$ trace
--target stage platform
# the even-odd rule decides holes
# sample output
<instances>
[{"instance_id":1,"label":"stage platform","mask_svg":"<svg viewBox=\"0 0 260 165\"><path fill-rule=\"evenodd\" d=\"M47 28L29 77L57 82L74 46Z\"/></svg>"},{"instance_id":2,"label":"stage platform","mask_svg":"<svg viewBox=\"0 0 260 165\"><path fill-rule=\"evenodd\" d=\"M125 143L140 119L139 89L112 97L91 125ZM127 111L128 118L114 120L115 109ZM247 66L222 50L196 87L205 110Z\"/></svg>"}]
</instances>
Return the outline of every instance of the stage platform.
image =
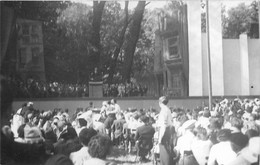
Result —
<instances>
[{"instance_id":1,"label":"stage platform","mask_svg":"<svg viewBox=\"0 0 260 165\"><path fill-rule=\"evenodd\" d=\"M20 108L23 103L31 101L34 102L34 106L36 109L43 110L52 110L55 108L60 108L64 109L68 108L70 114L73 114L78 107L79 109L79 107L84 109L89 106L89 102L93 102L94 106L97 108L101 108L102 102L105 101L113 99L109 97L104 97L102 98L53 98L31 99L18 99L14 100L13 105L13 110L16 110ZM123 98L116 98L119 105L120 105L121 109L133 108L137 108L138 109L143 108L147 109L151 107L156 108L154 109L159 109L158 100L159 97L127 97ZM193 109L199 106L209 105L208 104L208 97L185 97L181 98L170 98L169 101L169 107L177 107ZM228 96L222 97L218 96L220 97L213 97L213 100L218 99L226 98L228 99L232 99L237 98L237 96ZM240 99L246 98L253 99L257 97L260 98L260 96L239 96Z\"/></svg>"}]
</instances>

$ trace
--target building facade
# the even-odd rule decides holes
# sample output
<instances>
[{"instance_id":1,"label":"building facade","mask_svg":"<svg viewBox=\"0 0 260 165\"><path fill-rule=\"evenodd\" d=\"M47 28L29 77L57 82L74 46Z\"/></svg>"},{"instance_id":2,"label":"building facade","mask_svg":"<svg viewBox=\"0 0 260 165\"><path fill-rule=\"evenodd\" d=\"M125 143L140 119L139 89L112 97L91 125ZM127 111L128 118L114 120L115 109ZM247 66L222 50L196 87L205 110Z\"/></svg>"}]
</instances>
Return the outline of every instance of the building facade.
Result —
<instances>
[{"instance_id":1,"label":"building facade","mask_svg":"<svg viewBox=\"0 0 260 165\"><path fill-rule=\"evenodd\" d=\"M157 80L158 95L168 95L172 97L204 96L208 96L208 71L207 46L206 34L201 32L201 0L196 0L192 1L187 1L187 8L177 14L159 16L161 26L156 33L155 50L156 53L154 61L154 70ZM221 16L221 1L209 1L209 27L211 67L212 85L212 95L215 96L256 96L260 96L260 39L251 39L245 34L241 34L239 39L223 39L222 35Z\"/></svg>"},{"instance_id":2,"label":"building facade","mask_svg":"<svg viewBox=\"0 0 260 165\"><path fill-rule=\"evenodd\" d=\"M179 97L188 96L188 67L189 69L188 62L188 52L187 47L188 49L187 34L187 21L186 12L187 7L185 4L178 13L172 13L171 15L162 13L158 15L159 24L159 28L156 32L155 37L155 52L154 69L156 77L158 91L159 95L167 95L173 97Z\"/></svg>"}]
</instances>

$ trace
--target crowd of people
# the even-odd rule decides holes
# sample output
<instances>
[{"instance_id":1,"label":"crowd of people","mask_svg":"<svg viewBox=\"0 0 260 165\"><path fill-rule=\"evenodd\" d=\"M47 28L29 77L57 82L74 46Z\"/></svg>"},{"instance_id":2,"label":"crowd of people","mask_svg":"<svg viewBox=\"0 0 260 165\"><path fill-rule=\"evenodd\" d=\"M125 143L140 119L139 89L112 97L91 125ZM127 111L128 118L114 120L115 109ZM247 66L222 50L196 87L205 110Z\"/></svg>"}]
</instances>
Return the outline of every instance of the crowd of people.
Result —
<instances>
[{"instance_id":1,"label":"crowd of people","mask_svg":"<svg viewBox=\"0 0 260 165\"><path fill-rule=\"evenodd\" d=\"M121 97L138 96L146 96L147 94L148 89L145 85L143 86L139 84L130 82L131 83L122 84L124 83L115 84L107 85L109 84L104 84L103 89L103 93L105 97Z\"/></svg>"},{"instance_id":2,"label":"crowd of people","mask_svg":"<svg viewBox=\"0 0 260 165\"><path fill-rule=\"evenodd\" d=\"M10 82L15 90L15 98L33 98L66 97L88 97L89 95L89 88L88 84L73 83L55 82L48 82L38 81L34 79L28 79L27 81L17 80L10 80ZM130 82L132 83L128 83L124 84L123 83L113 84L103 84L103 96L106 97L119 97L140 96L145 96L147 92L147 87L145 86L141 86L140 84L134 83Z\"/></svg>"},{"instance_id":3,"label":"crowd of people","mask_svg":"<svg viewBox=\"0 0 260 165\"><path fill-rule=\"evenodd\" d=\"M10 103L11 99L1 91L2 96L7 96L2 98L1 111L1 164L64 164L68 165L91 164L114 164L116 163L107 158L112 149L124 149L131 153L135 153L138 157L137 161L144 162L150 161L151 156L154 162L160 162L161 165L170 165L174 164L183 165L217 165L242 165L259 164L260 147L260 103L259 98L251 99L239 99L229 100L225 99L214 103L213 108L203 107L192 109L171 108L167 106L169 101L165 96L159 98L159 109L121 109L119 105L115 99L103 102L100 111L91 106L84 109L77 109L74 113L70 114L70 110L64 110L59 109L40 112L35 110L33 102L26 103L12 115L11 124L8 124L8 111L4 111L5 109L10 110ZM6 87L0 89L6 91Z\"/></svg>"}]
</instances>

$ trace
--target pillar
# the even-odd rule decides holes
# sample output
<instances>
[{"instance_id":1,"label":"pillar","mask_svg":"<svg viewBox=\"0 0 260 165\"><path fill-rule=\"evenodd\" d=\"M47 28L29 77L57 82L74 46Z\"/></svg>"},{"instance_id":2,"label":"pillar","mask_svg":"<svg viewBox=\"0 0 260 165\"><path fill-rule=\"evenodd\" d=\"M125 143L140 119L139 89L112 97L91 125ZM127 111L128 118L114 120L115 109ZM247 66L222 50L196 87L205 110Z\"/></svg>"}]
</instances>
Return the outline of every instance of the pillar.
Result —
<instances>
[{"instance_id":1,"label":"pillar","mask_svg":"<svg viewBox=\"0 0 260 165\"><path fill-rule=\"evenodd\" d=\"M195 0L191 1L187 1L188 15L188 28L189 56L189 96L202 96L203 94L203 82L202 75L203 77L202 70L202 60L201 31L201 1L199 0Z\"/></svg>"},{"instance_id":2,"label":"pillar","mask_svg":"<svg viewBox=\"0 0 260 165\"><path fill-rule=\"evenodd\" d=\"M258 20L259 34L259 40L260 38L260 0L258 0Z\"/></svg>"}]
</instances>

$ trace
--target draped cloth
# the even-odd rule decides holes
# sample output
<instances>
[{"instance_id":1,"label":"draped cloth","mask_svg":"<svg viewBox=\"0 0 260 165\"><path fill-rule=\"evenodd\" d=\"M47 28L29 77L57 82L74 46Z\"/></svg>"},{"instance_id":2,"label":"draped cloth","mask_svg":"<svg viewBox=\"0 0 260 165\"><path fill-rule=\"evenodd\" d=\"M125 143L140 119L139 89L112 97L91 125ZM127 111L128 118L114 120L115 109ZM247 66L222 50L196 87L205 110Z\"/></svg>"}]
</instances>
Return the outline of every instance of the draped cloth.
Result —
<instances>
[{"instance_id":1,"label":"draped cloth","mask_svg":"<svg viewBox=\"0 0 260 165\"><path fill-rule=\"evenodd\" d=\"M10 8L3 5L1 5L1 37L0 35L1 41L1 64L6 55L6 52L8 45L10 39L15 26L15 17L14 10Z\"/></svg>"}]
</instances>

